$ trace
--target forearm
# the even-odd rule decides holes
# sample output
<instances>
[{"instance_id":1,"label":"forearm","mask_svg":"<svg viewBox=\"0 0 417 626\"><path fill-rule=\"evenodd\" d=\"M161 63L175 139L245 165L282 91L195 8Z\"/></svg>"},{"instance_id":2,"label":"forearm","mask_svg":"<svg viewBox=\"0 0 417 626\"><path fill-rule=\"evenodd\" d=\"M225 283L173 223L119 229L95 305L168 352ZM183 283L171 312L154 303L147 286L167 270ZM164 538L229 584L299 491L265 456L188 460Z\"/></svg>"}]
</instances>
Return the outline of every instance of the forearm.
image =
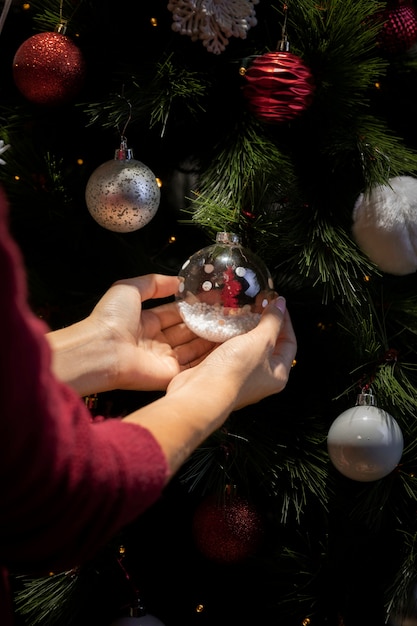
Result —
<instances>
[{"instance_id":1,"label":"forearm","mask_svg":"<svg viewBox=\"0 0 417 626\"><path fill-rule=\"evenodd\" d=\"M206 377L200 379L196 377L185 385L127 416L124 420L141 425L150 431L158 442L166 457L169 469L169 477L175 474L190 455L205 439L223 424L233 409L234 399L226 380L223 384L216 385L216 393L211 392L213 388Z\"/></svg>"},{"instance_id":2,"label":"forearm","mask_svg":"<svg viewBox=\"0 0 417 626\"><path fill-rule=\"evenodd\" d=\"M103 332L87 319L65 328L47 333L46 337L52 350L52 367L55 375L62 381L74 388L80 396L111 390L116 376L115 365L115 351L112 347L110 334L103 337Z\"/></svg>"}]
</instances>

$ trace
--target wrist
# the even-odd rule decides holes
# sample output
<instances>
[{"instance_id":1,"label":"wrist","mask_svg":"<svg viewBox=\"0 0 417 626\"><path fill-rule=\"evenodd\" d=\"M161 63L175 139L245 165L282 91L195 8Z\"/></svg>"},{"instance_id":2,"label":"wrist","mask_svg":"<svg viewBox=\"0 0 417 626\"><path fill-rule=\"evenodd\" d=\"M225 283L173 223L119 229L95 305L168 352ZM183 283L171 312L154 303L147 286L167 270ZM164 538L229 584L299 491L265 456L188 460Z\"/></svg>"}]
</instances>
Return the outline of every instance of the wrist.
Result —
<instances>
[{"instance_id":1,"label":"wrist","mask_svg":"<svg viewBox=\"0 0 417 626\"><path fill-rule=\"evenodd\" d=\"M233 380L233 376L225 377L224 374L219 374L219 369L214 366L210 367L207 363L202 363L190 369L184 371L176 376L169 385L167 391L167 397L179 399L180 402L185 402L197 412L207 415L218 415L220 421L225 419L235 408L236 397L238 385L234 385Z\"/></svg>"},{"instance_id":2,"label":"wrist","mask_svg":"<svg viewBox=\"0 0 417 626\"><path fill-rule=\"evenodd\" d=\"M139 424L149 430L158 442L167 460L169 468L169 476L173 475L189 457L193 450L201 444L216 430L222 426L233 409L233 398L222 389L219 394L213 393L213 389L205 375L192 376L188 378L183 376L192 370L187 370L173 379L184 379L177 385L170 385L165 395L159 399L125 417L123 421Z\"/></svg>"}]
</instances>

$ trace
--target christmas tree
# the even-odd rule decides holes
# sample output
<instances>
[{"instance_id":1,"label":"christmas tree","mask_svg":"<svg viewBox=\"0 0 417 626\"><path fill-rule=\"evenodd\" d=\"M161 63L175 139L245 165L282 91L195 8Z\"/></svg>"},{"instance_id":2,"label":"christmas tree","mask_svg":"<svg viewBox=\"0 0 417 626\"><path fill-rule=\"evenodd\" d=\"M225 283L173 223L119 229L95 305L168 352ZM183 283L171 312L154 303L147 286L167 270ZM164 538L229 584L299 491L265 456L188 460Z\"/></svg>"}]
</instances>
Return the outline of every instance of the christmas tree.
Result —
<instances>
[{"instance_id":1,"label":"christmas tree","mask_svg":"<svg viewBox=\"0 0 417 626\"><path fill-rule=\"evenodd\" d=\"M35 0L28 4L4 2L0 34L2 91L0 102L1 180L11 203L11 227L27 262L31 307L55 329L81 319L115 279L151 272L177 274L187 258L215 242L217 233L233 233L268 266L277 291L285 295L298 339L298 353L286 391L233 414L224 427L194 453L157 504L88 563L75 570L34 579L25 572L12 573L18 624L48 626L127 624L200 626L274 623L289 626L403 626L417 623L415 604L417 509L415 442L417 438L417 289L417 138L414 106L417 89L417 8L411 1L305 0L182 0L110 3L106 0ZM111 419L153 399L150 393L113 392L86 399L95 414ZM134 190L125 182L116 190L130 201L138 190L147 198L143 210L132 215L111 199L103 208L97 198L117 170L133 165ZM231 283L229 299L236 298L236 285Z\"/></svg>"}]
</instances>

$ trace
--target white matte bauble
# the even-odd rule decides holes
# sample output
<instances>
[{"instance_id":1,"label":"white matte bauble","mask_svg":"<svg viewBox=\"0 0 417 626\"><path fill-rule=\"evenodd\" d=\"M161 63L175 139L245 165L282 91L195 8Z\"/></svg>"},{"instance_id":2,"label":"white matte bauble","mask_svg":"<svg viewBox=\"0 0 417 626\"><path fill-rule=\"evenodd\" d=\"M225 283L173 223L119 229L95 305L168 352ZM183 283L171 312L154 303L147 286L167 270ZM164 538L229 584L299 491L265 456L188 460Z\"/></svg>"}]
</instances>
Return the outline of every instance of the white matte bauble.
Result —
<instances>
[{"instance_id":1,"label":"white matte bauble","mask_svg":"<svg viewBox=\"0 0 417 626\"><path fill-rule=\"evenodd\" d=\"M165 626L159 619L154 616L150 614L146 614L139 617L122 617L111 623L110 626Z\"/></svg>"},{"instance_id":2,"label":"white matte bauble","mask_svg":"<svg viewBox=\"0 0 417 626\"><path fill-rule=\"evenodd\" d=\"M333 464L340 473L347 477L356 481L367 482L378 480L390 474L398 464L401 458L404 444L401 430L397 422L389 413L374 405L369 405L365 402L345 411L334 421L329 430L327 440L328 453Z\"/></svg>"},{"instance_id":3,"label":"white matte bauble","mask_svg":"<svg viewBox=\"0 0 417 626\"><path fill-rule=\"evenodd\" d=\"M263 310L276 295L273 289L273 280L264 262L255 254L241 245L239 238L235 233L218 232L215 244L206 247L192 255L183 265L179 273L180 282L176 297L177 304L181 315L187 326L197 335L214 342L223 342L232 337L248 332L258 324Z\"/></svg>"},{"instance_id":4,"label":"white matte bauble","mask_svg":"<svg viewBox=\"0 0 417 626\"><path fill-rule=\"evenodd\" d=\"M354 239L361 250L383 272L399 276L414 273L417 269L417 179L407 176L392 177L386 185L378 185L366 193L361 194L354 205L352 231Z\"/></svg>"},{"instance_id":5,"label":"white matte bauble","mask_svg":"<svg viewBox=\"0 0 417 626\"><path fill-rule=\"evenodd\" d=\"M133 232L147 225L157 212L160 201L160 189L155 176L148 166L130 157L132 152L123 147L116 151L115 158L102 164L93 172L88 181L85 194L87 208L96 222L108 230L123 233Z\"/></svg>"}]
</instances>

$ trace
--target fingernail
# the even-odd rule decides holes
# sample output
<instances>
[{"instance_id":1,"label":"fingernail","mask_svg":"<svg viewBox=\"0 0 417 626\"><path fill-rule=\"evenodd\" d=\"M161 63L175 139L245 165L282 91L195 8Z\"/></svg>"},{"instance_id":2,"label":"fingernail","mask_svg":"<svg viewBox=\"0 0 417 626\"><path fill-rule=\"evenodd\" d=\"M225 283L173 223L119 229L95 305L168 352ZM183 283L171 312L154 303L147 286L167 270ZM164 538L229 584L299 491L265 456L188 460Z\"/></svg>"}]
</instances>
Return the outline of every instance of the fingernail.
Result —
<instances>
[{"instance_id":1,"label":"fingernail","mask_svg":"<svg viewBox=\"0 0 417 626\"><path fill-rule=\"evenodd\" d=\"M275 302L275 306L284 314L286 309L286 301L284 297L283 296L279 296L276 300Z\"/></svg>"}]
</instances>

